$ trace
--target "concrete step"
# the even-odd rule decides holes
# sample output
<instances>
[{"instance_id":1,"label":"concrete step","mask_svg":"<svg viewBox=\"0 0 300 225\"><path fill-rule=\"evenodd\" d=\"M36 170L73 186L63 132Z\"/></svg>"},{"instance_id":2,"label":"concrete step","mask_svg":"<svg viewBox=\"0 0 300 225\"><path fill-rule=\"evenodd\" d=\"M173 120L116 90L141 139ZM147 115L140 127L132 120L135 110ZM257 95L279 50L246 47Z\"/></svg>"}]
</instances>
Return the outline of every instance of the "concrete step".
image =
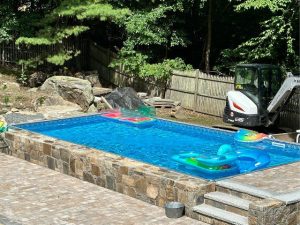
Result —
<instances>
[{"instance_id":1,"label":"concrete step","mask_svg":"<svg viewBox=\"0 0 300 225\"><path fill-rule=\"evenodd\" d=\"M193 207L193 211L198 213L205 217L200 217L198 218L204 222L207 222L211 224L217 224L221 221L232 225L248 225L248 218L244 216L243 216L230 212L205 204L203 204Z\"/></svg>"},{"instance_id":2,"label":"concrete step","mask_svg":"<svg viewBox=\"0 0 300 225\"><path fill-rule=\"evenodd\" d=\"M239 183L234 181L228 180L222 180L224 181L220 181L216 182L216 191L221 192L235 196L239 197L243 199L251 201L255 201L267 198L273 197L274 195L273 193L266 191L262 190L252 186Z\"/></svg>"},{"instance_id":3,"label":"concrete step","mask_svg":"<svg viewBox=\"0 0 300 225\"><path fill-rule=\"evenodd\" d=\"M204 195L205 199L205 203L212 206L231 212L244 216L248 216L248 211L250 202L252 201L247 200L231 195L221 192L211 192Z\"/></svg>"}]
</instances>

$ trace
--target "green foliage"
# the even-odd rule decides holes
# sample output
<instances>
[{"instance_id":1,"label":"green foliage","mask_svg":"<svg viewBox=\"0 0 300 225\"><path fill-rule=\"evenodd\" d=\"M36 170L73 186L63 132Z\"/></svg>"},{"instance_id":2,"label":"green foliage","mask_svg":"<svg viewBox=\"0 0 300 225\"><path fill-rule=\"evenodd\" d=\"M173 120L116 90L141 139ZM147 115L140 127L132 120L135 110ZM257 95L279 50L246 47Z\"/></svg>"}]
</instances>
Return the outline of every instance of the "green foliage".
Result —
<instances>
[{"instance_id":1,"label":"green foliage","mask_svg":"<svg viewBox=\"0 0 300 225\"><path fill-rule=\"evenodd\" d=\"M29 37L20 37L16 40L16 44L30 46L39 45L43 46L52 45L56 45L56 52L50 52L47 54L40 55L37 60L31 58L28 63L32 65L31 61L46 61L49 63L61 66L67 61L80 54L80 50L65 50L63 44L64 41L77 36L89 30L90 26L88 22L93 20L104 21L108 20L119 24L130 12L128 9L117 9L109 4L99 0L63 0L57 7L52 10L37 24L41 29L37 32L35 36Z\"/></svg>"},{"instance_id":2,"label":"green foliage","mask_svg":"<svg viewBox=\"0 0 300 225\"><path fill-rule=\"evenodd\" d=\"M171 59L166 59L161 62L157 63L147 63L148 56L132 51L127 51L123 48L120 55L122 57L112 63L110 67L114 67L120 66L124 72L129 73L138 77L147 79L150 78L154 78L155 80L164 82L169 78L172 73L172 70L189 70L193 69L191 65L186 65L183 60L179 58Z\"/></svg>"},{"instance_id":3,"label":"green foliage","mask_svg":"<svg viewBox=\"0 0 300 225\"><path fill-rule=\"evenodd\" d=\"M52 64L61 66L65 64L65 62L80 54L80 51L74 51L76 52L70 51L66 51L64 52L60 52L56 54L52 55L51 55L46 58L47 62L52 63Z\"/></svg>"},{"instance_id":4,"label":"green foliage","mask_svg":"<svg viewBox=\"0 0 300 225\"><path fill-rule=\"evenodd\" d=\"M0 43L6 41L10 41L13 37L13 29L16 27L17 23L16 16L15 14L10 8L7 4L1 4L0 7Z\"/></svg>"},{"instance_id":5,"label":"green foliage","mask_svg":"<svg viewBox=\"0 0 300 225\"><path fill-rule=\"evenodd\" d=\"M237 7L238 11L252 9L262 9L267 8L273 13L271 18L260 23L262 30L258 36L253 37L239 45L234 49L226 49L222 51L222 57L219 62L224 65L229 66L233 63L240 62L264 62L283 65L281 66L290 69L298 65L299 58L295 51L295 38L293 33L295 21L299 15L298 8L296 4L291 0L278 0L274 1L264 0L248 0Z\"/></svg>"},{"instance_id":6,"label":"green foliage","mask_svg":"<svg viewBox=\"0 0 300 225\"><path fill-rule=\"evenodd\" d=\"M31 50L40 46L55 45L49 51L29 60L20 62L26 70L46 62L62 67L68 61L80 54L76 41L83 36L89 38L106 48L118 50L118 60L114 61L111 66L126 68L126 72L148 79L152 77L162 80L166 80L170 73L171 69L188 69L183 61L202 67L208 42L208 19L209 5L207 0L117 0L56 0L52 1L38 0L31 1L15 0L2 0L0 6L0 43L17 39L16 43ZM294 0L237 0L233 1L212 1L213 6L211 11L212 25L210 64L216 68L227 69L239 62L275 63L290 68L297 66L299 61L299 20L299 7ZM76 44L67 47L63 44L72 42Z\"/></svg>"},{"instance_id":7,"label":"green foliage","mask_svg":"<svg viewBox=\"0 0 300 225\"><path fill-rule=\"evenodd\" d=\"M69 0L64 0L54 11L45 18L45 21L49 22L53 22L59 17L66 17L70 18L74 17L79 20L84 20L89 19L87 20L95 19L103 21L109 20L116 21L120 21L124 19L130 12L127 8L119 9L113 7L112 5L100 0L75 0L67 1Z\"/></svg>"},{"instance_id":8,"label":"green foliage","mask_svg":"<svg viewBox=\"0 0 300 225\"><path fill-rule=\"evenodd\" d=\"M183 71L192 69L192 65L186 65L183 60L179 58L174 58L176 59L167 59L160 63L148 64L144 64L140 69L140 71L139 76L143 78L149 78L153 77L157 80L161 80L163 81L168 79L171 75L173 70L179 70Z\"/></svg>"},{"instance_id":9,"label":"green foliage","mask_svg":"<svg viewBox=\"0 0 300 225\"><path fill-rule=\"evenodd\" d=\"M171 6L167 6L161 5L156 8L146 11L137 12L130 16L125 23L125 27L128 37L127 42L131 42L132 45L147 45L145 46L154 45L165 45L175 46L179 45L186 46L187 42L181 32L172 29L174 21L167 19L167 13L172 12L175 8Z\"/></svg>"},{"instance_id":10,"label":"green foliage","mask_svg":"<svg viewBox=\"0 0 300 225\"><path fill-rule=\"evenodd\" d=\"M50 45L55 43L49 39L51 38L39 37L34 37L30 38L26 37L21 37L17 39L16 42L17 45L23 44L30 45Z\"/></svg>"},{"instance_id":11,"label":"green foliage","mask_svg":"<svg viewBox=\"0 0 300 225\"><path fill-rule=\"evenodd\" d=\"M77 36L81 34L82 32L86 31L90 28L86 26L69 26L71 27L60 28L54 29L56 28L47 27L47 28L40 31L40 35L41 36L28 38L29 37L21 37L16 40L16 44L20 45L21 44L30 45L34 46L35 45L49 45L53 44L60 43L65 39L66 39L72 36Z\"/></svg>"},{"instance_id":12,"label":"green foliage","mask_svg":"<svg viewBox=\"0 0 300 225\"><path fill-rule=\"evenodd\" d=\"M272 11L273 12L280 11L284 11L287 7L293 0L246 0L246 1L242 3L237 6L237 10L243 10L256 9L254 10L261 9L268 9Z\"/></svg>"},{"instance_id":13,"label":"green foliage","mask_svg":"<svg viewBox=\"0 0 300 225\"><path fill-rule=\"evenodd\" d=\"M3 102L6 107L8 107L10 102L10 96L6 95L3 97Z\"/></svg>"},{"instance_id":14,"label":"green foliage","mask_svg":"<svg viewBox=\"0 0 300 225\"><path fill-rule=\"evenodd\" d=\"M159 81L166 81L170 76L173 69L183 70L192 68L191 66L187 66L182 59L178 58L172 59L168 59L168 51L172 48L178 46L185 47L190 43L187 39L183 30L183 27L177 26L183 21L176 16L184 11L184 1L157 1L157 3L141 9L131 10L134 12L125 20L124 25L126 36L123 47L118 53L119 58L111 64L112 68L118 66L123 68L124 71L145 79L152 78ZM158 57L155 52L159 48L164 48L164 58Z\"/></svg>"},{"instance_id":15,"label":"green foliage","mask_svg":"<svg viewBox=\"0 0 300 225\"><path fill-rule=\"evenodd\" d=\"M54 6L56 1L52 1L38 0L32 1L10 0L1 0L0 9L0 43L5 41L6 42L13 40L20 36L24 35L28 36L34 34L37 22L43 17L44 12L50 10Z\"/></svg>"}]
</instances>

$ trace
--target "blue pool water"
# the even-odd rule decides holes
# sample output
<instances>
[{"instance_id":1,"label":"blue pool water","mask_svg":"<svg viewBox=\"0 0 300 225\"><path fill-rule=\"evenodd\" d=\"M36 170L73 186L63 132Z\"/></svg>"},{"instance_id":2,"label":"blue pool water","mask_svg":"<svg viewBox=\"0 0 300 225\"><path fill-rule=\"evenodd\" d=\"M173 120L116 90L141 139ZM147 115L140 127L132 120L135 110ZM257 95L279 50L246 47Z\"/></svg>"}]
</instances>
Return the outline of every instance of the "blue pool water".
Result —
<instances>
[{"instance_id":1,"label":"blue pool water","mask_svg":"<svg viewBox=\"0 0 300 225\"><path fill-rule=\"evenodd\" d=\"M183 153L199 153L208 157L215 156L219 147L224 144L228 144L238 148L242 147L267 152L272 160L267 167L271 167L298 161L300 160L300 145L279 142L269 139L250 144L238 143L234 142L234 133L220 130L197 126L184 124L158 119L149 127L138 127L106 119L98 115L87 116L58 120L15 125L16 127L49 136L116 154L154 165L190 175L212 180L238 174L239 172L232 174L217 174L203 173L196 168L183 165L173 160L172 156Z\"/></svg>"}]
</instances>

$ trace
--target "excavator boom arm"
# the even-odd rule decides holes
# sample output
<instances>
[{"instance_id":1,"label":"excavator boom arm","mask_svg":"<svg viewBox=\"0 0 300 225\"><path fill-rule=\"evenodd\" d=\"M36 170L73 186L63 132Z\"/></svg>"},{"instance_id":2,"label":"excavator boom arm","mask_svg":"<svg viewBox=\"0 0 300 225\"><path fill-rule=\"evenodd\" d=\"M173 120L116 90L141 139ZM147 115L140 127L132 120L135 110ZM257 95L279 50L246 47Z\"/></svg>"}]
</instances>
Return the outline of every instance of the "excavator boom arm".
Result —
<instances>
[{"instance_id":1,"label":"excavator boom arm","mask_svg":"<svg viewBox=\"0 0 300 225\"><path fill-rule=\"evenodd\" d=\"M289 96L293 90L295 88L300 87L300 77L291 76L291 77L286 78L286 79L277 93L272 100L267 109L267 110L269 113L273 113L277 111L280 106L285 103L286 100Z\"/></svg>"}]
</instances>

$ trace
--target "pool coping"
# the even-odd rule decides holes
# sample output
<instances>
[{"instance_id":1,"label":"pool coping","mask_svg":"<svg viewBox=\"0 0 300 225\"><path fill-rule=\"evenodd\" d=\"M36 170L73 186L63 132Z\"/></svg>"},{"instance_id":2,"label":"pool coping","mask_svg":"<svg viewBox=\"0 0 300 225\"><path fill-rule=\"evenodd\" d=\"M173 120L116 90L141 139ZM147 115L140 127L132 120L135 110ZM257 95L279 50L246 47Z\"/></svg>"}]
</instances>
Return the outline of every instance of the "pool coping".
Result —
<instances>
[{"instance_id":1,"label":"pool coping","mask_svg":"<svg viewBox=\"0 0 300 225\"><path fill-rule=\"evenodd\" d=\"M282 201L287 205L292 204L298 202L300 202L300 189L294 191L283 193L278 194L278 193L258 188L254 186L235 181L225 179L225 180L220 181L216 181L216 185L227 188L237 191L245 193L262 198L270 198Z\"/></svg>"},{"instance_id":2,"label":"pool coping","mask_svg":"<svg viewBox=\"0 0 300 225\"><path fill-rule=\"evenodd\" d=\"M86 117L91 116L98 115L101 113L86 113L84 114L69 116L61 118L40 119L25 122L17 123L13 123L8 125L8 127L13 127L16 129L22 129L14 126L25 124L37 123L42 122L52 121L59 120L70 119L80 117ZM206 126L204 125L196 124L185 122L168 119L159 117L156 117L160 120L177 123L190 126L206 128L206 129L210 129L223 132L231 133L235 133L235 131L229 130L213 127ZM264 140L268 140L271 141L275 139L276 141L284 144L290 144L300 146L300 143L286 141L282 140L277 140L279 139L272 138L272 135L268 135L267 137L264 137ZM246 128L240 128L243 129L248 129ZM256 142L258 141L254 141L252 142Z\"/></svg>"}]
</instances>

